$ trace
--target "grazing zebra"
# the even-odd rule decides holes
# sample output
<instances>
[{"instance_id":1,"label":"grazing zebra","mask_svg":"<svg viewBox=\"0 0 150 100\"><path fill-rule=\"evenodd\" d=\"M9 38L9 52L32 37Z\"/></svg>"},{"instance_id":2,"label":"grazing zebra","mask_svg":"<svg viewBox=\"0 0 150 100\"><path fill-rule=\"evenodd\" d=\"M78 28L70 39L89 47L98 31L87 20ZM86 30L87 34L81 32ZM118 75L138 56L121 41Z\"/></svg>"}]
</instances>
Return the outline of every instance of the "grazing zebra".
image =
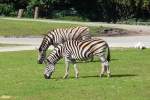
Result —
<instances>
[{"instance_id":1,"label":"grazing zebra","mask_svg":"<svg viewBox=\"0 0 150 100\"><path fill-rule=\"evenodd\" d=\"M41 64L42 64L46 56L46 51L50 45L53 45L55 47L59 44L63 43L68 40L86 40L91 38L90 34L89 33L89 28L87 27L80 26L76 27L63 29L59 28L61 29L56 29L52 31L49 31L48 34L45 35L41 44L38 50L38 63Z\"/></svg>"},{"instance_id":2,"label":"grazing zebra","mask_svg":"<svg viewBox=\"0 0 150 100\"><path fill-rule=\"evenodd\" d=\"M67 78L69 73L68 74L69 68L69 64L72 63L74 64L75 76L77 79L78 77L78 71L76 63L76 60L84 60L94 56L99 56L100 59L102 63L102 69L100 74L100 78L105 72L107 72L107 76L110 77L110 71L108 62L110 59L110 52L108 44L103 40L101 39L89 39L91 40L77 41L73 40L65 42L64 44L61 44L56 47L47 58L46 61L47 62L46 67L44 73L45 78L48 79L49 79L54 71L55 67L55 64L63 57L65 58L66 70L64 77L65 78Z\"/></svg>"}]
</instances>

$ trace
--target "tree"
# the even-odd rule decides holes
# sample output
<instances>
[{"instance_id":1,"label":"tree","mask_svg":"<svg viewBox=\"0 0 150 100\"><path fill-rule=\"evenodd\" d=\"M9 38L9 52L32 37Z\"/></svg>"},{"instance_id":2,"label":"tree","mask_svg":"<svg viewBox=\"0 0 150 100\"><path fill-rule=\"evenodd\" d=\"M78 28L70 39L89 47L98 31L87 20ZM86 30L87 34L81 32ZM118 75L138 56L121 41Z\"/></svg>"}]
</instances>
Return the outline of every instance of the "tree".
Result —
<instances>
[{"instance_id":1,"label":"tree","mask_svg":"<svg viewBox=\"0 0 150 100\"><path fill-rule=\"evenodd\" d=\"M31 0L29 4L30 5L34 8L34 19L38 18L39 11L39 7L42 3L43 5L43 0Z\"/></svg>"},{"instance_id":2,"label":"tree","mask_svg":"<svg viewBox=\"0 0 150 100\"><path fill-rule=\"evenodd\" d=\"M38 18L39 14L39 7L42 6L47 6L52 4L53 3L61 1L59 0L30 0L30 1L29 5L33 7L34 9L34 19Z\"/></svg>"}]
</instances>

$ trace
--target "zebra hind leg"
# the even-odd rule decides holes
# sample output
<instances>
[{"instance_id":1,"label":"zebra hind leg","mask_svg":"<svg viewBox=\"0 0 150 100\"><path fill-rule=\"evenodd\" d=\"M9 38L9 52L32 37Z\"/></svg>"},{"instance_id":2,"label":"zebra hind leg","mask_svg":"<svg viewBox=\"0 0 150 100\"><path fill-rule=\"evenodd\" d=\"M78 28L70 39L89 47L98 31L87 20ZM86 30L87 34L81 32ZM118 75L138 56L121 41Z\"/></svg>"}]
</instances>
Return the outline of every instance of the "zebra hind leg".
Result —
<instances>
[{"instance_id":1,"label":"zebra hind leg","mask_svg":"<svg viewBox=\"0 0 150 100\"><path fill-rule=\"evenodd\" d=\"M101 77L106 73L107 73L107 77L110 77L111 76L110 71L109 64L107 60L104 56L102 56L100 57L102 64L102 66L100 76Z\"/></svg>"},{"instance_id":2,"label":"zebra hind leg","mask_svg":"<svg viewBox=\"0 0 150 100\"><path fill-rule=\"evenodd\" d=\"M68 78L69 74L69 63L70 65L69 61L65 61L66 66L65 70L65 74L63 78L65 79Z\"/></svg>"},{"instance_id":3,"label":"zebra hind leg","mask_svg":"<svg viewBox=\"0 0 150 100\"><path fill-rule=\"evenodd\" d=\"M79 74L78 67L77 69L77 64L75 62L74 64L75 76L76 80L78 78Z\"/></svg>"},{"instance_id":4,"label":"zebra hind leg","mask_svg":"<svg viewBox=\"0 0 150 100\"><path fill-rule=\"evenodd\" d=\"M73 64L74 65L75 77L77 79L79 75L79 72L77 66L76 61L77 60L73 59L71 61Z\"/></svg>"}]
</instances>

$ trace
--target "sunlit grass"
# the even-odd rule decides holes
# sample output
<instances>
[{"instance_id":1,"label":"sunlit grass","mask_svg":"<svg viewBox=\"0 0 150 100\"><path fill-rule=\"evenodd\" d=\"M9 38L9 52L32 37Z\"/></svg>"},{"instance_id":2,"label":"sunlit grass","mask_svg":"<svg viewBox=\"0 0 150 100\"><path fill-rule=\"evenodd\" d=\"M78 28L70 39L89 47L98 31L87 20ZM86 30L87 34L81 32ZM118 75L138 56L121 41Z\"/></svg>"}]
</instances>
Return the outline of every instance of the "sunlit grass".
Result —
<instances>
[{"instance_id":1,"label":"sunlit grass","mask_svg":"<svg viewBox=\"0 0 150 100\"><path fill-rule=\"evenodd\" d=\"M50 29L51 30L58 28L68 28L78 26L82 26L80 25L74 24L60 23L48 22L50 23L45 22L29 21L13 20L0 19L0 36L40 36L47 33ZM105 28L103 27L96 27L92 26L94 27L88 27L90 28L90 32L93 36L99 34L101 33L99 32Z\"/></svg>"},{"instance_id":2,"label":"sunlit grass","mask_svg":"<svg viewBox=\"0 0 150 100\"><path fill-rule=\"evenodd\" d=\"M0 47L5 47L10 46L8 47L13 46L24 46L24 44L10 44L0 43Z\"/></svg>"},{"instance_id":3,"label":"sunlit grass","mask_svg":"<svg viewBox=\"0 0 150 100\"><path fill-rule=\"evenodd\" d=\"M124 100L149 100L150 92L149 90L150 86L150 60L149 62L150 56L150 48L142 51L133 49L122 49L120 50L113 50L111 53L111 57L112 59L110 63L111 73L112 71L112 76L109 80L107 77L99 78L98 76L100 68L101 68L100 63L96 57L95 62L78 63L79 70L80 72L79 79L74 79L74 73L73 66L70 67L70 75L69 79L62 79L65 71L65 67L63 59L56 64L56 70L52 77L52 79L48 80L44 79L43 75L44 65L37 64L37 51L26 51L14 52L0 53L0 100L3 95L8 96L13 100L119 100L117 99Z\"/></svg>"}]
</instances>

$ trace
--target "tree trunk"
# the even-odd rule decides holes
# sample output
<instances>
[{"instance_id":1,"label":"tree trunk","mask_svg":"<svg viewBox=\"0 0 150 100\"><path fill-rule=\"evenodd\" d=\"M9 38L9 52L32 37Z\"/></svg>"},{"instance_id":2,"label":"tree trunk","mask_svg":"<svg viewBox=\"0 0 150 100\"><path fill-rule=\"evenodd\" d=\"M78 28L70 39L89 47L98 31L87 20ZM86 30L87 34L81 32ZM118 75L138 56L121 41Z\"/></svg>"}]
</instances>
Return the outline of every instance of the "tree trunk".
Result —
<instances>
[{"instance_id":1,"label":"tree trunk","mask_svg":"<svg viewBox=\"0 0 150 100\"><path fill-rule=\"evenodd\" d=\"M35 7L34 18L35 19L37 19L38 18L39 8L40 7Z\"/></svg>"},{"instance_id":2,"label":"tree trunk","mask_svg":"<svg viewBox=\"0 0 150 100\"><path fill-rule=\"evenodd\" d=\"M17 18L21 18L23 14L23 9L19 9Z\"/></svg>"}]
</instances>

